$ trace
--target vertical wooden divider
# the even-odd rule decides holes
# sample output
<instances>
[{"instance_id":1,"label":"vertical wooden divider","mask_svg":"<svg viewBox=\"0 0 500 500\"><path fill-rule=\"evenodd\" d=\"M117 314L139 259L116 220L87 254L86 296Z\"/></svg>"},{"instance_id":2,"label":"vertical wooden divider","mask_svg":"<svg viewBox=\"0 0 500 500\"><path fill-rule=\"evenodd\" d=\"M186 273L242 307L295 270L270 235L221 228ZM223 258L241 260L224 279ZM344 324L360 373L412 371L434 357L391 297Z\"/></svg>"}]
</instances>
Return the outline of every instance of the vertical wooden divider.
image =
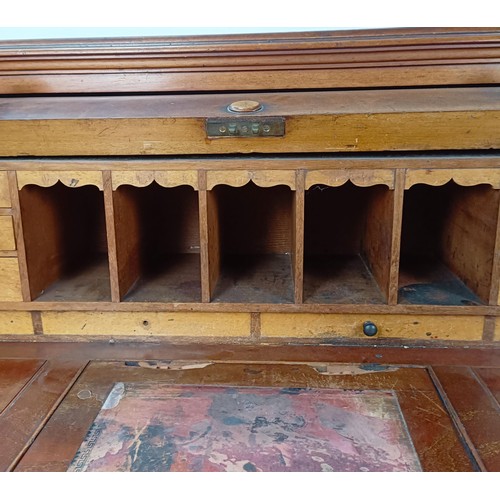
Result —
<instances>
[{"instance_id":1,"label":"vertical wooden divider","mask_svg":"<svg viewBox=\"0 0 500 500\"><path fill-rule=\"evenodd\" d=\"M200 237L200 254L201 276L201 288L202 302L206 303L210 302L211 298L209 271L208 227L207 191L207 178L206 171L199 170L198 175L198 181L199 213Z\"/></svg>"},{"instance_id":2,"label":"vertical wooden divider","mask_svg":"<svg viewBox=\"0 0 500 500\"><path fill-rule=\"evenodd\" d=\"M113 207L112 171L103 171L103 187L106 225L109 267L111 292L111 302L120 302L122 295L125 291L120 290L120 286L117 255L114 206Z\"/></svg>"},{"instance_id":3,"label":"vertical wooden divider","mask_svg":"<svg viewBox=\"0 0 500 500\"><path fill-rule=\"evenodd\" d=\"M140 250L142 237L140 215L135 202L135 198L129 190L123 191L126 186L122 185L112 191L112 209L116 251L118 280L118 285L121 301L128 292L139 281L141 274L141 259Z\"/></svg>"},{"instance_id":4,"label":"vertical wooden divider","mask_svg":"<svg viewBox=\"0 0 500 500\"><path fill-rule=\"evenodd\" d=\"M26 251L20 205L16 171L7 171L11 202L13 222L16 244L20 276L21 290L23 301L31 301L32 299L29 282Z\"/></svg>"},{"instance_id":5,"label":"vertical wooden divider","mask_svg":"<svg viewBox=\"0 0 500 500\"><path fill-rule=\"evenodd\" d=\"M497 213L497 219L495 240L493 260L491 282L490 286L489 305L500 305L500 202Z\"/></svg>"},{"instance_id":6,"label":"vertical wooden divider","mask_svg":"<svg viewBox=\"0 0 500 500\"><path fill-rule=\"evenodd\" d=\"M401 234L402 230L403 205L405 189L406 169L395 169L394 207L392 226L391 260L389 281L388 298L388 304L393 305L397 304L398 300L399 270L400 264Z\"/></svg>"},{"instance_id":7,"label":"vertical wooden divider","mask_svg":"<svg viewBox=\"0 0 500 500\"><path fill-rule=\"evenodd\" d=\"M296 190L294 194L292 228L293 226L292 245L292 263L294 283L294 302L297 304L303 304L304 260L304 229L305 207L305 170L297 170L296 175Z\"/></svg>"},{"instance_id":8,"label":"vertical wooden divider","mask_svg":"<svg viewBox=\"0 0 500 500\"><path fill-rule=\"evenodd\" d=\"M207 174L205 170L200 170L198 179L199 189L200 232L201 285L202 302L207 303L211 301L216 284L219 276L221 260L220 253L219 218L216 196L214 192L207 190Z\"/></svg>"},{"instance_id":9,"label":"vertical wooden divider","mask_svg":"<svg viewBox=\"0 0 500 500\"><path fill-rule=\"evenodd\" d=\"M393 240L394 200L394 190L389 189L381 191L381 184L370 188L361 188L366 190L375 189L368 198L370 202L367 208L362 246L363 256L386 301L389 299L390 279L391 269Z\"/></svg>"}]
</instances>

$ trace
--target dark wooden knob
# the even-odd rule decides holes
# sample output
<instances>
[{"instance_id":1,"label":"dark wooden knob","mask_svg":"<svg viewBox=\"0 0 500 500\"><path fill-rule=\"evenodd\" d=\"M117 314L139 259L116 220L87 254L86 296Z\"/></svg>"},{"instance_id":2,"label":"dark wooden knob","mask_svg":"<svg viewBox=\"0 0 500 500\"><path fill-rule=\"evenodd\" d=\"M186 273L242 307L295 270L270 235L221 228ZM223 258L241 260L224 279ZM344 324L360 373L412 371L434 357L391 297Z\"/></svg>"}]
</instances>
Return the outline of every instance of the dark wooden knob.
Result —
<instances>
[{"instance_id":1,"label":"dark wooden knob","mask_svg":"<svg viewBox=\"0 0 500 500\"><path fill-rule=\"evenodd\" d=\"M378 333L378 329L376 325L376 324L371 321L367 321L363 323L363 333L367 336L371 337L376 335Z\"/></svg>"}]
</instances>

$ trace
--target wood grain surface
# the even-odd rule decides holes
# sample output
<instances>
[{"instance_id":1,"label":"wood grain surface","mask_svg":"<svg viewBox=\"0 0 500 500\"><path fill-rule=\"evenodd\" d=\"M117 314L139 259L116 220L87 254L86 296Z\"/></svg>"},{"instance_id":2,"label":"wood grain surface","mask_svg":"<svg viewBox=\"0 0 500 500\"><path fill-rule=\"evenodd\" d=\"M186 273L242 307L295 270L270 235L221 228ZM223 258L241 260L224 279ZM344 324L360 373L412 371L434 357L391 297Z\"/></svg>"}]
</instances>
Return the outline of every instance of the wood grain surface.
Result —
<instances>
[{"instance_id":1,"label":"wood grain surface","mask_svg":"<svg viewBox=\"0 0 500 500\"><path fill-rule=\"evenodd\" d=\"M21 390L37 372L43 364L44 360L16 359L2 359L0 362L0 413L3 411Z\"/></svg>"},{"instance_id":2,"label":"wood grain surface","mask_svg":"<svg viewBox=\"0 0 500 500\"><path fill-rule=\"evenodd\" d=\"M382 369L378 371L360 370L358 365L344 366L341 375L334 376L328 375L327 367L321 366L317 370L313 367L297 365L235 364L212 364L208 366L185 363L163 363L140 364L128 363L91 363L79 379L20 462L16 471L65 471L73 457L114 382L149 382L159 381L177 384L196 384L290 387L326 387L346 389L393 389L398 396L403 414L411 433L416 450L424 470L469 471L473 467L461 443L425 369L411 368ZM72 433L63 439L58 431L62 426L71 427Z\"/></svg>"},{"instance_id":3,"label":"wood grain surface","mask_svg":"<svg viewBox=\"0 0 500 500\"><path fill-rule=\"evenodd\" d=\"M258 95L265 107L258 116L283 116L286 120L286 136L257 138L231 137L206 139L205 118L224 116L226 105L242 95L199 95L112 97L70 97L10 99L0 99L1 156L48 156L137 155L247 153L266 153L349 152L457 149L457 136L461 136L459 149L490 149L499 147L499 92L496 88L472 89L415 89L338 92L318 92Z\"/></svg>"},{"instance_id":4,"label":"wood grain surface","mask_svg":"<svg viewBox=\"0 0 500 500\"><path fill-rule=\"evenodd\" d=\"M83 369L86 363L60 360L62 361L46 361L35 375L18 394L16 398L0 415L0 433L2 444L2 450L0 454L0 471L12 470L26 450L43 427L45 423Z\"/></svg>"},{"instance_id":5,"label":"wood grain surface","mask_svg":"<svg viewBox=\"0 0 500 500\"><path fill-rule=\"evenodd\" d=\"M463 438L471 443L476 451L475 458L482 470L500 471L500 408L497 400L493 398L489 390L483 385L473 369L466 367L436 367L432 369L438 378L441 386L445 393L445 401L449 403L458 417L462 428Z\"/></svg>"},{"instance_id":6,"label":"wood grain surface","mask_svg":"<svg viewBox=\"0 0 500 500\"><path fill-rule=\"evenodd\" d=\"M83 93L100 92L139 92L249 90L271 89L371 87L425 85L461 85L496 84L500 78L499 33L497 28L441 28L350 30L275 34L121 39L0 42L0 92L10 94L56 93L67 92Z\"/></svg>"}]
</instances>

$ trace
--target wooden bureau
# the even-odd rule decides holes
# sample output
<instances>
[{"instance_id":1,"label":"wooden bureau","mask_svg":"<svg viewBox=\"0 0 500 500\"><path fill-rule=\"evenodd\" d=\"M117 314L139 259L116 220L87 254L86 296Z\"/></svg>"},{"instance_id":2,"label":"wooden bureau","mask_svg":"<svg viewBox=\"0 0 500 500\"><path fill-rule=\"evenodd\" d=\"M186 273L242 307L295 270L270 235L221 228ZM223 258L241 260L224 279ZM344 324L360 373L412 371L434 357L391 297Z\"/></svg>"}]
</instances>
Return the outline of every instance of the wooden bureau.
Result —
<instances>
[{"instance_id":1,"label":"wooden bureau","mask_svg":"<svg viewBox=\"0 0 500 500\"><path fill-rule=\"evenodd\" d=\"M133 337L142 340L160 337L189 342L285 343L390 342L413 344L462 341L487 344L500 340L500 31L484 29L422 29L158 39L130 39L0 43L0 333L3 339L52 340Z\"/></svg>"}]
</instances>

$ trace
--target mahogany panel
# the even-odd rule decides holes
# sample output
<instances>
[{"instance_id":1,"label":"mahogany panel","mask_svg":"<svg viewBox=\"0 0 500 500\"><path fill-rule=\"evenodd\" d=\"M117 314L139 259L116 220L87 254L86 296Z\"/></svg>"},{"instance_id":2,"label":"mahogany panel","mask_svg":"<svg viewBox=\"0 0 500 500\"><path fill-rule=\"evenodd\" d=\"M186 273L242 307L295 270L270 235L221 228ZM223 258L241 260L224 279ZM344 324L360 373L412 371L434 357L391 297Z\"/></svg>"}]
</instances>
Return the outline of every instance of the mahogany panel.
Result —
<instances>
[{"instance_id":1,"label":"mahogany panel","mask_svg":"<svg viewBox=\"0 0 500 500\"><path fill-rule=\"evenodd\" d=\"M0 414L7 406L43 365L44 361L40 359L2 359L0 362Z\"/></svg>"},{"instance_id":2,"label":"mahogany panel","mask_svg":"<svg viewBox=\"0 0 500 500\"><path fill-rule=\"evenodd\" d=\"M177 384L196 384L292 387L331 387L345 389L393 389L400 400L404 417L410 429L421 429L411 435L424 470L450 470L465 471L472 470L472 465L454 430L450 420L437 395L425 370L413 368L398 368L370 371L369 366L364 370L356 365L345 365L339 374L328 375L328 367L322 366L315 367L285 364L205 364L158 362L141 363L130 362L126 363L91 363L77 382L18 465L16 471L65 471L72 459L114 382L119 381L126 383L162 381ZM63 436L60 428L70 428L72 432ZM429 418L421 419L422 411L428 412Z\"/></svg>"},{"instance_id":3,"label":"mahogany panel","mask_svg":"<svg viewBox=\"0 0 500 500\"><path fill-rule=\"evenodd\" d=\"M0 439L2 443L2 449L0 455L0 471L12 470L25 451L43 427L48 418L57 406L80 373L86 363L80 361L53 360L47 361L44 365L18 395L15 400L0 414ZM68 435L60 430L61 435Z\"/></svg>"},{"instance_id":4,"label":"mahogany panel","mask_svg":"<svg viewBox=\"0 0 500 500\"><path fill-rule=\"evenodd\" d=\"M487 389L497 401L500 405L500 368L496 367L489 368L483 367L481 368L475 368L474 370L475 374L479 377L479 382L485 384Z\"/></svg>"},{"instance_id":5,"label":"mahogany panel","mask_svg":"<svg viewBox=\"0 0 500 500\"><path fill-rule=\"evenodd\" d=\"M432 367L445 393L445 397L449 402L459 418L459 429L465 442L474 447L474 455L481 469L496 472L500 472L500 409L498 403L482 385L470 367Z\"/></svg>"},{"instance_id":6,"label":"mahogany panel","mask_svg":"<svg viewBox=\"0 0 500 500\"><path fill-rule=\"evenodd\" d=\"M500 367L500 346L495 344L484 345L474 344L465 349L461 343L449 343L438 345L437 341L430 341L413 348L410 341L404 342L403 347L401 340L370 341L347 339L338 339L320 344L305 343L292 345L244 345L225 342L208 342L200 343L172 342L165 339L138 342L125 339L112 342L94 339L90 342L80 342L77 349L74 342L63 341L59 338L44 342L20 342L2 341L1 350L3 356L15 359L68 359L121 360L134 359L138 360L159 359L208 361L255 362L288 362L307 363L311 362L397 364L402 365L439 366L454 365L478 367Z\"/></svg>"}]
</instances>

